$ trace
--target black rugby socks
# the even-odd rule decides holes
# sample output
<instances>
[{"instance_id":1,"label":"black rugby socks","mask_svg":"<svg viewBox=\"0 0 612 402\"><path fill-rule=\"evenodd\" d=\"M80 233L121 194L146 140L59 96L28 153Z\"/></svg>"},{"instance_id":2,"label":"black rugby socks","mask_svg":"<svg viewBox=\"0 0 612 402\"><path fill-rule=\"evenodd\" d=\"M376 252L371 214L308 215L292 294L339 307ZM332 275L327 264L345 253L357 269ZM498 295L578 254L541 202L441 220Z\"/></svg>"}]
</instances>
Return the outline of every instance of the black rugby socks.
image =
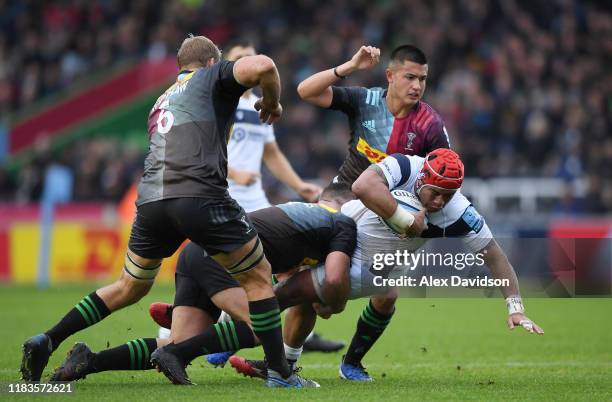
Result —
<instances>
[{"instance_id":1,"label":"black rugby socks","mask_svg":"<svg viewBox=\"0 0 612 402\"><path fill-rule=\"evenodd\" d=\"M199 356L214 353L229 351L235 351L245 348L251 348L255 346L255 340L253 332L246 322L242 321L223 321L215 324L206 329L203 333L193 337L180 343L167 345L166 349L180 358L184 363L188 363Z\"/></svg>"},{"instance_id":2,"label":"black rugby socks","mask_svg":"<svg viewBox=\"0 0 612 402\"><path fill-rule=\"evenodd\" d=\"M106 317L111 313L101 298L94 292L85 297L78 303L63 317L59 323L45 333L51 340L53 350L56 350L61 343L67 338L73 334L79 331L97 323Z\"/></svg>"},{"instance_id":3,"label":"black rugby socks","mask_svg":"<svg viewBox=\"0 0 612 402\"><path fill-rule=\"evenodd\" d=\"M385 315L377 312L370 301L362 313L357 324L357 328L343 362L358 365L364 356L370 349L382 334L392 318L393 314Z\"/></svg>"},{"instance_id":4,"label":"black rugby socks","mask_svg":"<svg viewBox=\"0 0 612 402\"><path fill-rule=\"evenodd\" d=\"M157 343L155 338L139 338L120 346L102 351L96 354L92 362L90 369L92 373L113 370L146 370L154 368L150 362L150 355L157 347Z\"/></svg>"},{"instance_id":5,"label":"black rugby socks","mask_svg":"<svg viewBox=\"0 0 612 402\"><path fill-rule=\"evenodd\" d=\"M249 302L249 309L253 330L259 339L263 347L268 365L270 369L275 371L285 378L292 374L285 356L282 334L280 311L277 299L274 297Z\"/></svg>"}]
</instances>

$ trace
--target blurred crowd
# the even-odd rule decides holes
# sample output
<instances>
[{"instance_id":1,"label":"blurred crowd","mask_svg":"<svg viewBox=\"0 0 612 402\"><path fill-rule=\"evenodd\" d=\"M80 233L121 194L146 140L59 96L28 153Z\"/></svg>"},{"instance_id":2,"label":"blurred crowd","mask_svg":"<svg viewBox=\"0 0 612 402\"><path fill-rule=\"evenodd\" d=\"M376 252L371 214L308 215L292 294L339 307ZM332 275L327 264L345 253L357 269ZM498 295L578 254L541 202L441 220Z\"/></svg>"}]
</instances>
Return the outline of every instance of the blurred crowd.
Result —
<instances>
[{"instance_id":1,"label":"blurred crowd","mask_svg":"<svg viewBox=\"0 0 612 402\"><path fill-rule=\"evenodd\" d=\"M588 196L595 199L571 206L579 212L609 212L612 208L612 16L605 3L570 0L533 1L439 0L337 0L325 2L317 0L254 0L246 2L215 0L129 1L110 0L0 1L0 115L18 112L44 97L72 89L74 84L119 64L145 58L154 60L172 56L186 33L205 34L222 47L232 38L249 38L261 52L272 57L279 68L283 84L284 119L276 126L277 139L300 175L326 181L334 175L346 152L349 125L340 113L316 109L299 100L295 86L307 76L348 60L363 43L378 46L382 51L382 62L376 69L349 77L343 85L386 86L384 67L392 47L409 42L423 48L429 60L429 78L424 100L437 109L446 122L452 145L464 159L468 177L522 176L559 177L567 181L570 193L573 180L580 177L588 182ZM130 183L143 156L133 149L127 156L122 145L98 138L73 145L60 157L75 170L75 199L114 199L115 193L108 190L109 183ZM0 191L10 188L23 199L37 196L22 187L29 170L40 170L49 160L42 154L19 172L18 179L0 172ZM100 150L100 157L83 167L81 157L88 148ZM78 177L90 173L80 191Z\"/></svg>"},{"instance_id":2,"label":"blurred crowd","mask_svg":"<svg viewBox=\"0 0 612 402\"><path fill-rule=\"evenodd\" d=\"M138 145L121 140L114 136L99 136L95 138L86 138L77 141L70 146L64 148L57 154L53 153L49 142L45 140L38 141L35 146L33 159L19 169L15 180L7 171L0 166L0 201L15 201L22 204L38 201L42 198L45 182L45 176L50 166L60 166L68 169L70 173L71 193L71 200L82 202L95 202L100 201L119 202L133 183L137 182L142 173L144 154Z\"/></svg>"}]
</instances>

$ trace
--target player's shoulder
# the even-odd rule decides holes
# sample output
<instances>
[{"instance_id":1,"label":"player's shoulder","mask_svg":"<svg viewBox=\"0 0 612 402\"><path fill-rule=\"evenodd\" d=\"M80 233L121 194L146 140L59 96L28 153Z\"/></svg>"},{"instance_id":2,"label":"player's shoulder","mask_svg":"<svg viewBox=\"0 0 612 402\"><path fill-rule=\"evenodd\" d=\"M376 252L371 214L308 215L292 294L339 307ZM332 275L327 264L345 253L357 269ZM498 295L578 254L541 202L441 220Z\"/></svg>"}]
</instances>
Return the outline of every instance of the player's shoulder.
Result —
<instances>
[{"instance_id":1,"label":"player's shoulder","mask_svg":"<svg viewBox=\"0 0 612 402\"><path fill-rule=\"evenodd\" d=\"M378 166L382 164L386 161L394 161L399 165L401 173L404 174L408 173L409 174L420 171L424 163L425 158L421 156L417 155L410 155L398 153L394 153L386 157L382 162L378 163Z\"/></svg>"},{"instance_id":2,"label":"player's shoulder","mask_svg":"<svg viewBox=\"0 0 612 402\"><path fill-rule=\"evenodd\" d=\"M457 226L460 224L468 231L479 232L484 224L484 218L464 195L459 190L441 211L428 215L429 220L435 225L442 227L448 227L452 225Z\"/></svg>"},{"instance_id":3,"label":"player's shoulder","mask_svg":"<svg viewBox=\"0 0 612 402\"><path fill-rule=\"evenodd\" d=\"M360 94L360 96L364 103L368 106L376 106L374 107L384 106L383 98L385 97L385 89L380 87L372 87L368 88L364 87Z\"/></svg>"},{"instance_id":4,"label":"player's shoulder","mask_svg":"<svg viewBox=\"0 0 612 402\"><path fill-rule=\"evenodd\" d=\"M437 125L439 126L443 126L443 120L440 114L430 105L423 101L419 101L417 108L415 112L414 123L416 129L423 132L427 132L433 127Z\"/></svg>"},{"instance_id":5,"label":"player's shoulder","mask_svg":"<svg viewBox=\"0 0 612 402\"><path fill-rule=\"evenodd\" d=\"M346 92L348 94L361 100L368 101L365 103L372 105L379 103L382 98L384 94L385 89L380 87L374 87L352 86L334 86L333 88L337 90Z\"/></svg>"},{"instance_id":6,"label":"player's shoulder","mask_svg":"<svg viewBox=\"0 0 612 402\"><path fill-rule=\"evenodd\" d=\"M362 201L358 199L354 199L349 201L342 205L341 210L341 214L346 216L353 221L356 222L368 211L367 207L364 205Z\"/></svg>"},{"instance_id":7,"label":"player's shoulder","mask_svg":"<svg viewBox=\"0 0 612 402\"><path fill-rule=\"evenodd\" d=\"M329 213L316 205L318 204L299 202L291 201L293 202L289 202L273 206L272 208L277 208L281 210L293 218L294 216L303 217L307 214L309 215L316 214L323 215Z\"/></svg>"},{"instance_id":8,"label":"player's shoulder","mask_svg":"<svg viewBox=\"0 0 612 402\"><path fill-rule=\"evenodd\" d=\"M226 60L222 60L218 62L208 66L197 69L194 73L193 78L197 81L205 81L216 82L225 77L233 76L233 67L234 63Z\"/></svg>"},{"instance_id":9,"label":"player's shoulder","mask_svg":"<svg viewBox=\"0 0 612 402\"><path fill-rule=\"evenodd\" d=\"M214 85L219 79L219 62L212 65L196 69L192 73L188 74L188 80L190 84L198 88L206 87L210 85Z\"/></svg>"},{"instance_id":10,"label":"player's shoulder","mask_svg":"<svg viewBox=\"0 0 612 402\"><path fill-rule=\"evenodd\" d=\"M354 228L356 227L355 221L350 217L343 213L339 211L332 215L334 221L339 222L342 224L347 225Z\"/></svg>"}]
</instances>

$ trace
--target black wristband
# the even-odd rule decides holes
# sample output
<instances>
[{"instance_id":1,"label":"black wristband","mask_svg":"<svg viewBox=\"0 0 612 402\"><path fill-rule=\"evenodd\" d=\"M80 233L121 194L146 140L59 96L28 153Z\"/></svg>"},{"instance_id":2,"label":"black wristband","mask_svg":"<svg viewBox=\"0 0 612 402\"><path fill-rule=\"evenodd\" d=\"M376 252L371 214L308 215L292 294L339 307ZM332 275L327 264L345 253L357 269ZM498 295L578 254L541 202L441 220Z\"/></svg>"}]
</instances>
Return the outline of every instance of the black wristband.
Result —
<instances>
[{"instance_id":1,"label":"black wristband","mask_svg":"<svg viewBox=\"0 0 612 402\"><path fill-rule=\"evenodd\" d=\"M333 70L334 75L337 77L341 79L345 79L347 77L345 76L340 75L337 71L337 67L336 66Z\"/></svg>"}]
</instances>

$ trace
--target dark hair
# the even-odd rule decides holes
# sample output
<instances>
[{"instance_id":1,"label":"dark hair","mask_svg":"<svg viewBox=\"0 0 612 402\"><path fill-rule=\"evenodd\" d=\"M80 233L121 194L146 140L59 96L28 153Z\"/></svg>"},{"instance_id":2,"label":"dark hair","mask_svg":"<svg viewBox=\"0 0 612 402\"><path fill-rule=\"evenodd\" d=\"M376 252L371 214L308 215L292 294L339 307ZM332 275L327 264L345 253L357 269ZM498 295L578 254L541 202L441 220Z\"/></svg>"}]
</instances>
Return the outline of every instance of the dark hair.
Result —
<instances>
[{"instance_id":1,"label":"dark hair","mask_svg":"<svg viewBox=\"0 0 612 402\"><path fill-rule=\"evenodd\" d=\"M225 54L229 53L232 48L236 47L242 47L244 48L251 47L255 48L254 42L250 41L252 40L241 38L237 38L239 39L234 39L225 44L223 48Z\"/></svg>"},{"instance_id":2,"label":"dark hair","mask_svg":"<svg viewBox=\"0 0 612 402\"><path fill-rule=\"evenodd\" d=\"M320 199L337 200L340 204L356 198L349 185L345 183L332 183L324 188L320 196Z\"/></svg>"},{"instance_id":3,"label":"dark hair","mask_svg":"<svg viewBox=\"0 0 612 402\"><path fill-rule=\"evenodd\" d=\"M415 46L411 45L401 45L393 50L391 54L390 62L392 63L396 62L402 64L407 61L410 61L422 65L427 64L427 59L423 51Z\"/></svg>"}]
</instances>

